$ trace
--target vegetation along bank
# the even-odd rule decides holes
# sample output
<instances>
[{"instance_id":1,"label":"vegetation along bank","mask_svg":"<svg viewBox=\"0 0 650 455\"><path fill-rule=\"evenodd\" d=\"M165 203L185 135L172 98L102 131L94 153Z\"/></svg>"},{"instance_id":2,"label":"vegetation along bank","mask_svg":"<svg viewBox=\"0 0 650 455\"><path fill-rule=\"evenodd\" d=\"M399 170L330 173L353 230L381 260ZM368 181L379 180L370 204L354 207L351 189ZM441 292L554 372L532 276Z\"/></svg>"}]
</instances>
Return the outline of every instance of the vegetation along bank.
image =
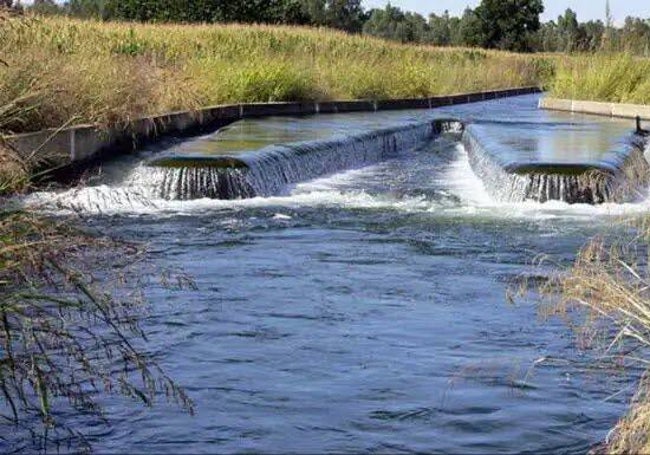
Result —
<instances>
[{"instance_id":1,"label":"vegetation along bank","mask_svg":"<svg viewBox=\"0 0 650 455\"><path fill-rule=\"evenodd\" d=\"M497 13L504 17L517 17L497 8L501 2L485 1L459 18L432 15L428 20L392 7L364 12L357 2L341 2L349 7L339 14L325 2L261 2L278 8L263 10L273 25L226 24L222 21L259 22L259 2L238 2L251 8L239 11L216 6L209 17L175 17L183 11L138 8L138 2L35 2L34 9L47 15L0 13L0 134L17 133L81 123L111 124L143 116L233 102L300 101L422 97L521 86L544 85L554 97L644 104L650 102L650 24L632 17L617 29L610 20L579 23L572 10L546 24L539 23L540 1L531 2L531 16L504 22L504 31L489 27ZM37 272L45 267L57 277L54 286L68 293L79 292L92 314L104 314L111 301L96 302L95 292L88 291L86 278L59 266L69 261L61 234L67 227L49 224L36 217L8 210L0 212L4 232L0 244L0 305L5 333L29 331L31 326L25 315L34 315L53 286L21 271L27 268ZM637 266L631 251L620 252L593 242L587 246L568 275L564 273L554 287L563 293L566 305L587 302L593 319L605 315L621 334L646 344L650 338L648 280L644 265ZM47 355L6 358L23 362L16 377L4 372L5 386L18 397L24 396L23 383L32 387L38 402L14 401L18 417L21 406L51 423L50 400L56 393L75 398L76 391L45 380ZM621 424L609 449L624 452L648 450L648 401L642 390L635 410ZM27 188L34 163L20 161L0 140L0 194ZM155 389L125 385L123 391L146 401ZM53 315L57 305L70 313L78 310L69 300L48 300ZM96 247L96 241L76 232L78 246ZM146 365L136 351L126 352L138 369ZM165 384L189 407L187 399L170 382ZM27 240L43 246L43 251L21 247ZM11 339L0 337L6 353L12 353ZM87 370L87 375L103 378L103 369ZM647 238L642 228L637 244L641 250ZM120 315L107 315L107 324ZM93 408L89 401L80 405Z\"/></svg>"}]
</instances>

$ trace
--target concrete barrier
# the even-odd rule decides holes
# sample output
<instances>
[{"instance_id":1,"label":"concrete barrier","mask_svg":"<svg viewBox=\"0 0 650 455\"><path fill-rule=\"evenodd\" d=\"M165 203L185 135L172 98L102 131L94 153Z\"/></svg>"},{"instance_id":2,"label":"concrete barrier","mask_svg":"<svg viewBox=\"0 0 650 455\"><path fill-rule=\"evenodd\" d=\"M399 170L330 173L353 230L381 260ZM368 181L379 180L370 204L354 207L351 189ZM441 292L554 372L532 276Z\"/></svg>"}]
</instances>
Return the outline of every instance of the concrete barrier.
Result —
<instances>
[{"instance_id":1,"label":"concrete barrier","mask_svg":"<svg viewBox=\"0 0 650 455\"><path fill-rule=\"evenodd\" d=\"M397 99L381 100L377 101L377 110L391 110L414 109L426 109L430 108L430 103L429 98L420 98L418 99Z\"/></svg>"},{"instance_id":2,"label":"concrete barrier","mask_svg":"<svg viewBox=\"0 0 650 455\"><path fill-rule=\"evenodd\" d=\"M612 113L613 117L631 118L635 118L638 116L644 120L650 120L650 106L646 105L620 104L613 104Z\"/></svg>"},{"instance_id":3,"label":"concrete barrier","mask_svg":"<svg viewBox=\"0 0 650 455\"><path fill-rule=\"evenodd\" d=\"M415 99L367 100L319 102L265 103L254 103L214 106L195 111L175 112L133 120L127 124L119 124L103 127L96 125L80 125L62 129L48 129L32 133L4 136L0 138L24 158L34 157L40 168L60 168L72 164L100 160L107 156L129 152L163 135L190 135L206 131L212 131L240 119L268 116L289 116L354 112L371 112L380 110L403 109L425 109L448 105L460 104L540 92L538 87L519 88Z\"/></svg>"},{"instance_id":4,"label":"concrete barrier","mask_svg":"<svg viewBox=\"0 0 650 455\"><path fill-rule=\"evenodd\" d=\"M372 101L363 100L365 101L344 101L336 102L338 101L316 103L317 109L317 113L324 114L355 112L364 112L375 111L377 110L376 103Z\"/></svg>"},{"instance_id":5,"label":"concrete barrier","mask_svg":"<svg viewBox=\"0 0 650 455\"><path fill-rule=\"evenodd\" d=\"M569 112L591 114L611 117L628 118L634 119L638 116L643 120L650 120L650 106L646 105L625 104L563 99L549 98L540 98L539 107L543 109L564 111Z\"/></svg>"}]
</instances>

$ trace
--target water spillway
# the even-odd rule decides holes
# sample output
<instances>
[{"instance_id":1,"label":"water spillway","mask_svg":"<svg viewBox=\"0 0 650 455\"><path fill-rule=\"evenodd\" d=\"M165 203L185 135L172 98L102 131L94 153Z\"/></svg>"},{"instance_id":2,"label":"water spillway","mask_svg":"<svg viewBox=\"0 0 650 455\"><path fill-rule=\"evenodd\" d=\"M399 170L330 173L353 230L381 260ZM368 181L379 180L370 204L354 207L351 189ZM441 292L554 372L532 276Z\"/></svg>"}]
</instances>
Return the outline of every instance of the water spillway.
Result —
<instances>
[{"instance_id":1,"label":"water spillway","mask_svg":"<svg viewBox=\"0 0 650 455\"><path fill-rule=\"evenodd\" d=\"M486 189L495 200L506 202L521 202L528 200L543 202L554 200L570 203L585 203L624 202L637 198L647 188L650 169L644 155L644 144L639 136L629 135L621 138L620 131L614 132L601 125L592 125L574 121L562 122L540 122L532 123L509 121L479 121L465 128L462 141L467 151L472 169L483 181Z\"/></svg>"},{"instance_id":2,"label":"water spillway","mask_svg":"<svg viewBox=\"0 0 650 455\"><path fill-rule=\"evenodd\" d=\"M246 141L240 150L234 149L230 136L215 147L214 140L209 153L176 151L148 161L148 170L137 176L147 182L155 196L165 199L186 200L204 197L222 199L237 199L281 194L289 185L347 169L359 168L394 157L401 151L412 149L429 141L443 132L461 132L462 124L454 119L437 119L432 121L423 121L344 135L336 135L321 139L264 145L264 141L271 142L282 137L270 134L250 145L262 146L255 150L248 150ZM298 133L305 135L313 132L309 128Z\"/></svg>"},{"instance_id":3,"label":"water spillway","mask_svg":"<svg viewBox=\"0 0 650 455\"><path fill-rule=\"evenodd\" d=\"M146 166L133 174L132 184L145 189L149 197L168 200L215 199L242 199L283 194L294 184L340 171L362 167L396 157L401 152L416 148L444 132L462 133L461 141L467 152L470 164L492 198L500 202L547 201L555 200L570 203L624 202L636 198L647 187L649 170L643 155L643 143L622 133L633 129L627 124L605 122L578 116L540 114L540 118L514 119L511 112L505 117L459 116L468 124L450 118L408 119L388 127L379 116L353 117L349 124L315 117L307 119L272 118L240 121L211 135L181 144L147 161Z\"/></svg>"}]
</instances>

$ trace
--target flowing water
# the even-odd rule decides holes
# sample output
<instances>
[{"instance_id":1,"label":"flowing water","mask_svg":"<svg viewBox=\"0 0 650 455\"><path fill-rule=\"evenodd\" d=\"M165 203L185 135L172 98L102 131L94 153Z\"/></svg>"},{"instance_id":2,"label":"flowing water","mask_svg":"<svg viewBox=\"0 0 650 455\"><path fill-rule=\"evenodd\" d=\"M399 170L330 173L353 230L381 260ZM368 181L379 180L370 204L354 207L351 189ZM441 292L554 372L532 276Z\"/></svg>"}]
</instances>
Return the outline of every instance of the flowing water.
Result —
<instances>
[{"instance_id":1,"label":"flowing water","mask_svg":"<svg viewBox=\"0 0 650 455\"><path fill-rule=\"evenodd\" d=\"M152 283L144 289L153 306L144 326L155 357L197 402L197 416L191 417L166 404L143 410L121 398L103 397L111 427L89 425L83 416L73 417L76 428L86 431L98 452L199 453L247 451L274 453L367 452L538 453L542 452L581 453L603 438L624 410L630 393L627 376L594 367L594 352L576 350L572 335L560 320L541 321L534 297L511 306L505 298L508 285L522 276L536 277L550 271L530 265L537 254L546 254L558 264L569 264L579 247L594 233L615 228L622 214L648 212L646 200L626 204L570 205L560 202L495 203L471 169L466 151L454 136L442 136L356 167L287 186L278 194L241 200L157 200L142 190L141 162L155 156L148 152L108 167L102 178L79 189L33 195L27 202L55 212L77 211L90 226L150 245L149 261L157 266L181 268L195 279L198 290L170 291ZM438 116L564 123L555 133L584 129L606 131L593 153L610 150L612 134L622 137L633 127L630 123L538 112L535 95L437 110L283 119L289 129L316 134L319 120L328 136L379 126L385 127ZM215 136L181 144L193 151ZM254 127L263 130L265 120L255 120ZM167 153L180 145L167 143ZM269 119L270 129L281 120Z\"/></svg>"}]
</instances>

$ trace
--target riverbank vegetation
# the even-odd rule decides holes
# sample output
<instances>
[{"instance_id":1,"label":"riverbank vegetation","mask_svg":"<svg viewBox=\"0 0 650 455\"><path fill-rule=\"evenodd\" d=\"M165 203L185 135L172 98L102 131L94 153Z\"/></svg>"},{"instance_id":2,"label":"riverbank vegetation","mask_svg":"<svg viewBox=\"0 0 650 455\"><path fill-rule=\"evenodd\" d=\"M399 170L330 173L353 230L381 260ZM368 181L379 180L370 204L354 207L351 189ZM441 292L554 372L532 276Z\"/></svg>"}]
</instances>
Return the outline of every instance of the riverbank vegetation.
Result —
<instances>
[{"instance_id":1,"label":"riverbank vegetation","mask_svg":"<svg viewBox=\"0 0 650 455\"><path fill-rule=\"evenodd\" d=\"M638 17L614 17L607 1L603 3L602 19L581 22L576 12L569 7L555 20L541 21L539 15L545 9L542 0L520 0L516 1L484 0L475 8L466 7L460 16L454 16L445 11L440 15L433 12L426 16L416 12L406 11L387 2L385 7L365 10L359 0L249 0L234 2L214 0L188 0L182 3L165 0L69 0L63 3L50 0L35 0L27 9L40 14L55 15L116 21L204 23L226 22L301 25L331 28L406 43L461 47L471 46L515 51L548 52L623 52L650 57L650 20ZM3 0L11 6L13 0Z\"/></svg>"},{"instance_id":2,"label":"riverbank vegetation","mask_svg":"<svg viewBox=\"0 0 650 455\"><path fill-rule=\"evenodd\" d=\"M22 440L26 447L4 446L4 450L18 451L36 448L43 450L63 440L79 449L87 445L83 434L70 427L63 416L71 410L102 421L102 409L97 400L98 392L115 392L150 406L161 395L165 395L192 413L194 405L183 390L159 368L138 342L145 338L139 323L146 307L137 283L143 275L133 269L142 267L142 253L136 246L118 242L74 227L68 220L53 220L5 207L0 212L0 395L3 403L0 409L0 443ZM104 266L100 271L94 264L100 263ZM22 437L4 438L10 434Z\"/></svg>"},{"instance_id":3,"label":"riverbank vegetation","mask_svg":"<svg viewBox=\"0 0 650 455\"><path fill-rule=\"evenodd\" d=\"M555 76L549 86L551 96L559 98L637 104L650 104L650 59L633 57L627 53L610 54L558 56L555 60L554 71Z\"/></svg>"},{"instance_id":4,"label":"riverbank vegetation","mask_svg":"<svg viewBox=\"0 0 650 455\"><path fill-rule=\"evenodd\" d=\"M579 345L600 352L599 359L610 369L633 368L637 371L645 370L629 412L609 434L604 446L605 453L650 453L650 359L648 353L650 346L650 271L647 266L648 226L647 219L632 220L627 234L622 236L618 233L615 238L604 234L588 241L578 254L572 266L565 270L560 270L540 287L546 303L542 307L544 316L561 316L575 331Z\"/></svg>"},{"instance_id":5,"label":"riverbank vegetation","mask_svg":"<svg viewBox=\"0 0 650 455\"><path fill-rule=\"evenodd\" d=\"M0 403L0 447L9 452L37 449L44 452L63 443L71 445L75 451L90 448L83 434L69 424L69 416L80 413L99 422L106 420L98 400L99 392L117 393L150 406L163 394L192 414L194 404L185 393L155 362L142 346L146 336L139 325L148 308L141 292L143 252L140 246L117 241L83 229L69 219L51 219L37 213L29 213L3 198L3 193L13 193L27 188L34 163L24 162L0 143ZM20 120L33 106L25 97L0 107L0 123ZM175 278L174 288L192 286L192 282L180 274L163 273L161 277L167 287Z\"/></svg>"},{"instance_id":6,"label":"riverbank vegetation","mask_svg":"<svg viewBox=\"0 0 650 455\"><path fill-rule=\"evenodd\" d=\"M114 23L83 21L61 17L16 16L5 20L0 26L0 54L4 63L0 65L0 105L6 105L31 93L38 100L21 118L5 123L4 131L22 132L74 123L94 122L105 123L125 121L138 116L233 102L417 97L539 84L550 72L546 59L495 51L410 46L324 29L253 25L190 25Z\"/></svg>"}]
</instances>

